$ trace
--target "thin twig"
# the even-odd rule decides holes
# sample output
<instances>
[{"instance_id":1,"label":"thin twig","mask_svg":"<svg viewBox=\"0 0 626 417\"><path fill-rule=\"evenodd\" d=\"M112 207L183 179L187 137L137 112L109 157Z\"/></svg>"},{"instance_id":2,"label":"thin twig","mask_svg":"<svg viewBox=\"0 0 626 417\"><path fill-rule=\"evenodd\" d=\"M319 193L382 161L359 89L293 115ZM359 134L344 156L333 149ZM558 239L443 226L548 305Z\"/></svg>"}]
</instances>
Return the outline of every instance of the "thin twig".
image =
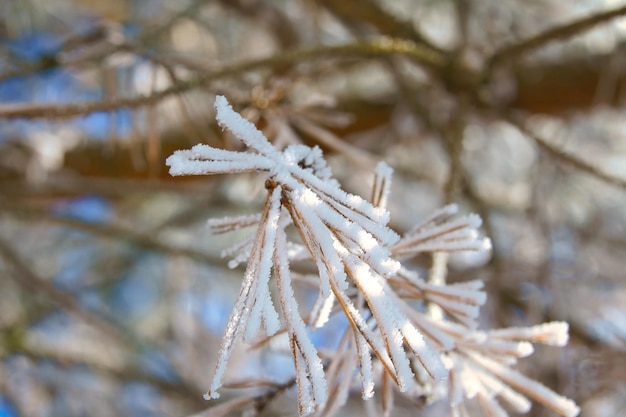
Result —
<instances>
[{"instance_id":1,"label":"thin twig","mask_svg":"<svg viewBox=\"0 0 626 417\"><path fill-rule=\"evenodd\" d=\"M78 358L74 355L70 353L62 351L48 352L43 353L39 351L38 347L32 347L27 344L21 344L18 349L8 349L7 354L18 354L29 358L36 362L45 361L55 361L65 365L69 364L74 365L87 365L91 371L95 371L100 375L108 377L112 377L120 381L140 381L152 385L169 394L175 394L183 398L187 401L198 407L205 407L206 403L198 393L186 383L178 381L168 381L151 375L136 366L113 367L104 365L95 361L91 361L84 357Z\"/></svg>"},{"instance_id":2,"label":"thin twig","mask_svg":"<svg viewBox=\"0 0 626 417\"><path fill-rule=\"evenodd\" d=\"M366 167L371 167L376 165L377 159L367 151L352 145L337 136L330 131L310 121L305 118L293 115L289 120L294 128L301 133L310 137L319 144L343 155L357 166Z\"/></svg>"},{"instance_id":3,"label":"thin twig","mask_svg":"<svg viewBox=\"0 0 626 417\"><path fill-rule=\"evenodd\" d=\"M0 74L0 82L13 78L32 75L46 70L63 67L81 62L83 60L67 59L63 57L80 48L100 42L107 42L108 29L104 25L100 25L86 33L72 34L62 41L57 51L52 54L42 56L39 60L20 66L13 70ZM171 16L163 23L150 28L144 31L132 42L108 43L95 55L90 56L91 61L100 62L106 57L121 51L129 51L149 56L152 61L159 61L155 52L147 50L153 41L169 30L181 19L197 14L198 9L209 0L195 0L186 8Z\"/></svg>"},{"instance_id":4,"label":"thin twig","mask_svg":"<svg viewBox=\"0 0 626 417\"><path fill-rule=\"evenodd\" d=\"M286 391L292 388L296 383L296 378L292 378L286 382L277 386L273 389L262 395L255 398L255 411L260 414L277 396Z\"/></svg>"},{"instance_id":5,"label":"thin twig","mask_svg":"<svg viewBox=\"0 0 626 417\"><path fill-rule=\"evenodd\" d=\"M84 308L80 305L72 294L57 289L51 282L40 277L23 261L9 243L0 236L0 256L13 272L12 274L6 274L11 278L19 285L23 287L29 292L43 294L48 299L63 309L90 325L102 331L103 333L125 345L131 340L130 334L125 332L105 318Z\"/></svg>"},{"instance_id":6,"label":"thin twig","mask_svg":"<svg viewBox=\"0 0 626 417\"><path fill-rule=\"evenodd\" d=\"M12 119L16 118L33 119L39 118L56 119L64 119L82 116L96 112L107 112L124 108L135 108L153 104L172 95L177 95L207 84L219 79L266 67L278 66L298 63L305 60L326 57L332 57L343 58L357 56L384 56L392 54L400 54L415 60L425 66L441 70L448 64L445 56L410 41L384 37L373 41L352 43L340 45L315 47L307 49L296 49L278 55L246 61L224 67L220 70L202 74L194 78L174 84L167 88L150 94L113 100L84 102L67 105L49 104L28 104L0 106L0 118Z\"/></svg>"},{"instance_id":7,"label":"thin twig","mask_svg":"<svg viewBox=\"0 0 626 417\"><path fill-rule=\"evenodd\" d=\"M151 346L166 349L165 344L158 340L146 340L111 319L104 316L100 313L95 313L83 307L72 294L58 289L49 281L37 275L20 257L10 244L0 237L0 257L14 273L8 275L19 285L29 292L41 294L56 305L84 322L92 326L119 343L132 351L141 351ZM194 393L197 387L193 386L184 378L180 378L180 390Z\"/></svg>"},{"instance_id":8,"label":"thin twig","mask_svg":"<svg viewBox=\"0 0 626 417\"><path fill-rule=\"evenodd\" d=\"M626 179L616 177L603 171L594 165L567 151L556 146L533 132L529 129L523 126L523 124L512 121L522 132L534 140L538 144L541 149L545 151L557 160L573 167L581 171L589 174L610 184L626 189Z\"/></svg>"},{"instance_id":9,"label":"thin twig","mask_svg":"<svg viewBox=\"0 0 626 417\"><path fill-rule=\"evenodd\" d=\"M63 59L59 58L63 52L71 50L80 46L102 40L106 34L103 26L99 26L86 33L71 35L64 40L58 51L53 54L43 54L37 61L31 62L19 62L16 68L7 71L0 74L0 83L12 78L21 77L26 77L44 71L60 67L64 64ZM13 53L10 61L21 61L21 59Z\"/></svg>"},{"instance_id":10,"label":"thin twig","mask_svg":"<svg viewBox=\"0 0 626 417\"><path fill-rule=\"evenodd\" d=\"M520 56L533 50L544 46L553 41L564 40L569 37L577 35L599 24L626 14L626 4L622 6L579 19L547 30L543 32L514 44L505 46L496 51L491 57L489 66L492 67L504 61Z\"/></svg>"},{"instance_id":11,"label":"thin twig","mask_svg":"<svg viewBox=\"0 0 626 417\"><path fill-rule=\"evenodd\" d=\"M376 1L370 0L319 0L324 6L339 18L345 21L367 22L378 29L384 35L410 40L429 49L438 53L443 53L444 51L433 43L422 34L410 20L404 20L390 13Z\"/></svg>"},{"instance_id":12,"label":"thin twig","mask_svg":"<svg viewBox=\"0 0 626 417\"><path fill-rule=\"evenodd\" d=\"M172 256L183 256L193 260L205 263L216 264L223 263L222 259L212 255L192 249L173 246L163 242L148 235L123 227L110 224L103 224L89 223L67 217L54 216L45 210L25 207L20 205L9 205L5 203L0 204L0 211L19 217L28 218L30 222L35 221L46 222L56 224L102 237L128 242L148 250L151 250Z\"/></svg>"}]
</instances>

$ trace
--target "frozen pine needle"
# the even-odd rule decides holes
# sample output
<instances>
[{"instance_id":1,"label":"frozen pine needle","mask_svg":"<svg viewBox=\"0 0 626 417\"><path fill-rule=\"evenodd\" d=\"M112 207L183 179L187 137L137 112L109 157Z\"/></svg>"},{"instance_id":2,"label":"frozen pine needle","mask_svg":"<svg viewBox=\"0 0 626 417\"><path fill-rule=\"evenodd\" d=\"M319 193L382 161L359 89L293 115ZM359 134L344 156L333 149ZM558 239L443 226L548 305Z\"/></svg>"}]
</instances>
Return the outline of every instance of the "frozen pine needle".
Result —
<instances>
[{"instance_id":1,"label":"frozen pine needle","mask_svg":"<svg viewBox=\"0 0 626 417\"><path fill-rule=\"evenodd\" d=\"M536 326L482 331L477 330L479 310L487 299L480 280L452 284L427 282L399 261L427 252L481 251L485 249L485 239L480 234L481 218L473 214L457 216L458 205L445 206L401 236L388 227L390 216L386 208L393 171L387 164L380 162L375 168L371 202L341 190L319 148L296 144L281 150L275 148L255 126L236 112L224 97L218 96L215 103L218 124L247 146L247 151L237 152L201 145L174 153L166 161L172 175L205 175L256 172L265 173L267 196L262 213L211 220L207 224L214 235L256 226L253 233L222 253L231 258L229 266L247 263L241 288L225 329L212 382L205 399L218 398L234 348L243 341L260 345L278 335L285 336L292 358L300 415L335 416L353 390L354 379L358 379L363 400L371 400L377 387L381 389L381 415L392 415L393 397L397 389L404 396L448 400L453 416L468 416L472 401L487 416L507 416L501 401L516 412L527 412L531 398L567 417L577 416L579 409L574 403L512 369L518 359L531 355L534 343L562 346L567 342L567 323L555 322ZM342 334L335 352L320 352L311 338L311 332L326 325L335 314L343 314L349 325ZM295 289L296 284L317 290L317 299L308 312L301 312ZM315 265L316 275L291 272L295 260ZM431 315L425 305L436 305L442 314ZM299 241L289 241L288 236L299 235Z\"/></svg>"}]
</instances>

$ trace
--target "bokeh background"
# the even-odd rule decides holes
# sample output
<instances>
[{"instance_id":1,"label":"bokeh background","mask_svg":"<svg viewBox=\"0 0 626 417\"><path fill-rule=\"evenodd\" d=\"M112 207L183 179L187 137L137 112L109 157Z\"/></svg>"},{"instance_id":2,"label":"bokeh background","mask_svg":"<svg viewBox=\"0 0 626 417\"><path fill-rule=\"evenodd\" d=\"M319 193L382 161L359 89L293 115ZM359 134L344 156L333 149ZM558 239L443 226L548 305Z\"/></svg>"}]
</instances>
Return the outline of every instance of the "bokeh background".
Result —
<instances>
[{"instance_id":1,"label":"bokeh background","mask_svg":"<svg viewBox=\"0 0 626 417\"><path fill-rule=\"evenodd\" d=\"M239 146L216 128L212 106L215 94L223 94L279 147L298 142L322 147L345 189L368 198L375 161L386 160L396 171L389 205L395 230L402 231L444 203L457 202L464 212L480 213L494 249L489 257L466 254L452 258L449 281L484 279L489 297L481 318L484 328L536 324L554 319L570 322L571 342L565 349L543 348L519 365L527 374L580 403L583 416L626 416L626 119L623 108L626 89L626 3L607 0L192 0L0 0L0 417L87 416L211 416L211 404L202 400L214 365L218 344L241 281L242 267L230 271L219 253L239 236L210 236L205 224L209 217L257 212L263 199L263 177L245 174L228 177L170 178L163 160L171 153L201 142L234 150ZM281 382L292 377L290 358L264 348L240 351L230 370L240 381L268 378ZM294 392L288 391L257 408L267 415L295 415ZM396 415L446 415L446 410L431 405L419 410L400 402ZM314 337L317 344L332 343L332 328ZM358 390L346 413L362 412ZM415 259L415 267L428 269L430 259ZM532 416L555 415L537 405Z\"/></svg>"}]
</instances>

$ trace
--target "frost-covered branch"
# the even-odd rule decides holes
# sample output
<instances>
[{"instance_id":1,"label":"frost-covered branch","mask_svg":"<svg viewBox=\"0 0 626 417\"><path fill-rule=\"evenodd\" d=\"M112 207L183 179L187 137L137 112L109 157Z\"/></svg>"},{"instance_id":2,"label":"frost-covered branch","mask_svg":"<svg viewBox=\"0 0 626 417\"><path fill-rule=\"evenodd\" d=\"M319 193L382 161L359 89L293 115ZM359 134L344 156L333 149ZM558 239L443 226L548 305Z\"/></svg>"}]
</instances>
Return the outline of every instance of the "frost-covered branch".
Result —
<instances>
[{"instance_id":1,"label":"frost-covered branch","mask_svg":"<svg viewBox=\"0 0 626 417\"><path fill-rule=\"evenodd\" d=\"M172 175L203 175L248 172L266 172L266 201L262 214L211 220L208 225L215 234L255 226L257 231L222 254L234 257L229 266L247 262L242 286L225 331L213 380L205 398L217 398L234 348L242 340L254 344L263 328L262 341L279 334L286 334L294 365L300 415L333 415L345 403L355 376L360 380L363 399L372 398L376 384L382 386L384 410L389 413L392 402L391 383L405 396L425 395L432 398L447 399L455 415L467 415L467 402L477 401L486 415L506 415L496 398L501 399L517 411L526 412L530 406L529 397L568 417L579 414L575 404L511 369L517 360L533 353L532 343L563 345L567 339L567 324L551 323L529 328L515 328L487 331L477 331L479 308L487 300L480 281L441 285L423 280L418 273L399 262L425 252L481 251L489 249L489 241L478 232L482 220L475 215L456 216L457 205L446 206L401 236L388 227L389 213L385 208L393 170L385 164L379 164L376 170L371 203L340 188L319 149L296 144L281 150L275 148L255 126L235 112L224 97L216 97L217 122L246 145L246 152L227 151L203 145L176 152L166 160ZM317 299L308 315L301 314L294 287L298 282L290 267L294 259L310 261L316 267L318 275L304 279L318 291ZM333 356L320 351L310 337L310 331L325 325L334 314L343 314L349 324ZM442 314L433 317L425 307L429 304L437 305ZM294 228L299 241L290 242L287 228ZM273 276L278 294L272 294L270 283Z\"/></svg>"}]
</instances>

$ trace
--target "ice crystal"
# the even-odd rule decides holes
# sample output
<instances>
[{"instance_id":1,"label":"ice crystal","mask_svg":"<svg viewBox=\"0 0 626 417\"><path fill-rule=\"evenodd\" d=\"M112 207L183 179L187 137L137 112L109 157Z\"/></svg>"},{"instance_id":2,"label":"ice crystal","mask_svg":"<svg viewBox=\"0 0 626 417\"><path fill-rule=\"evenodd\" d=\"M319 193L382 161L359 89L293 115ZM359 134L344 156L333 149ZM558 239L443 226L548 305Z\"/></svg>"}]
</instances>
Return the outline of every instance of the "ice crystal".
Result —
<instances>
[{"instance_id":1,"label":"ice crystal","mask_svg":"<svg viewBox=\"0 0 626 417\"><path fill-rule=\"evenodd\" d=\"M263 330L262 341L278 334L286 335L293 360L300 415L316 414L322 416L334 415L347 400L353 380L358 375L363 399L372 398L376 383L381 385L383 414L389 415L393 402L393 385L404 395L447 399L454 415L468 415L466 404L474 400L487 415L506 415L498 399L516 411L525 413L530 407L529 397L568 417L578 415L578 408L574 403L510 368L518 359L533 354L532 342L563 346L567 340L567 324L550 323L533 327L483 331L477 330L478 309L487 300L480 281L441 285L424 279L415 271L399 262L419 254L485 250L485 240L478 231L482 220L476 215L457 216L458 206L448 205L400 236L388 227L389 215L386 206L393 170L383 162L376 167L371 202L341 190L319 148L293 144L281 151L275 148L255 126L235 112L224 97L216 97L217 122L246 145L249 150L242 152L227 151L203 145L176 152L166 160L172 175L203 175L246 172L265 172L267 195L263 213L208 221L210 229L217 234L255 226L253 233L221 254L231 258L230 267L247 262L241 289L225 330L213 379L205 398L218 398L230 356L239 341L255 342ZM325 325L333 314L345 314L350 324L333 354L318 351L308 335L311 330ZM317 299L307 315L301 315L293 287L299 281L314 285L318 292ZM316 266L317 273L313 280L291 271L291 263L295 260L307 260ZM289 226L297 231L301 242L290 242L286 230ZM436 305L442 315L431 315L425 305ZM269 283L273 276L278 294L272 294Z\"/></svg>"}]
</instances>

